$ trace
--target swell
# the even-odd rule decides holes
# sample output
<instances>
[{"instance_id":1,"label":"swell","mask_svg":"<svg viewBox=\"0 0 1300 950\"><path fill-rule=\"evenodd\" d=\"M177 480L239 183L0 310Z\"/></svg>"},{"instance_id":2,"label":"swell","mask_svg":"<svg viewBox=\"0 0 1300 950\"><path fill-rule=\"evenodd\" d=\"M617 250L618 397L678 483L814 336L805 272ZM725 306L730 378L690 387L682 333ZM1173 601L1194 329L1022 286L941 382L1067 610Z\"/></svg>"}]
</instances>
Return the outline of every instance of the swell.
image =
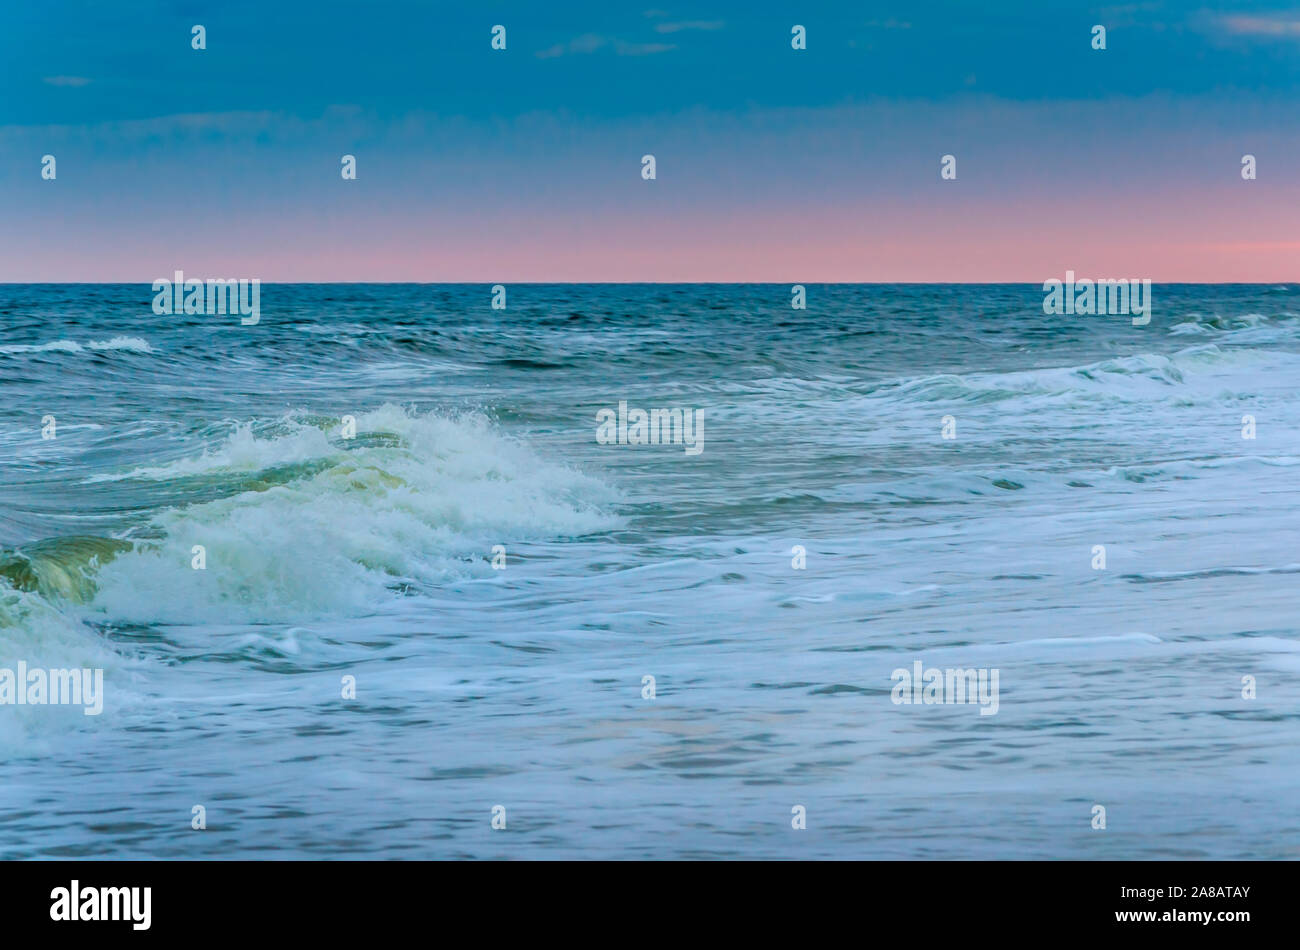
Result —
<instances>
[{"instance_id":1,"label":"swell","mask_svg":"<svg viewBox=\"0 0 1300 950\"><path fill-rule=\"evenodd\" d=\"M1184 406L1199 402L1214 403L1257 395L1260 373L1294 371L1300 367L1300 356L1289 350L1204 343L1167 353L1144 352L1071 365L1014 370L942 373L875 380L826 375L809 378L781 376L730 385L725 395L740 397L730 406L718 407L714 416L742 418L755 412L771 413L774 418L797 417L810 410L849 411L875 417L892 410L997 406L1009 403L1058 408L1075 406L1092 412L1107 405L1122 407L1164 402Z\"/></svg>"},{"instance_id":2,"label":"swell","mask_svg":"<svg viewBox=\"0 0 1300 950\"><path fill-rule=\"evenodd\" d=\"M874 388L871 397L907 403L957 402L979 404L1031 397L1104 396L1119 400L1142 399L1188 385L1194 375L1215 367L1251 362L1251 356L1210 344L1180 350L1170 355L1147 353L1115 357L1086 364L996 373L945 374L894 380Z\"/></svg>"}]
</instances>

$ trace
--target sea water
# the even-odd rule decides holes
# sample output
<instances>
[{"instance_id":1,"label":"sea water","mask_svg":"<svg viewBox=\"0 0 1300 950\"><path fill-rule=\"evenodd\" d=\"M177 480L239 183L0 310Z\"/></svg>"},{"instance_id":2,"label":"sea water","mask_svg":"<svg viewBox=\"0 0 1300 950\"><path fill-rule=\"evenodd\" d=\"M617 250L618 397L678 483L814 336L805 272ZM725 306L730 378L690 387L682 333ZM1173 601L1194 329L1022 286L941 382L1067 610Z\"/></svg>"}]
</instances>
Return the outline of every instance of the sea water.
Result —
<instances>
[{"instance_id":1,"label":"sea water","mask_svg":"<svg viewBox=\"0 0 1300 950\"><path fill-rule=\"evenodd\" d=\"M1294 858L1300 855L1300 644L1296 606L1300 567L1300 294L1294 286L1153 286L1150 324L1115 316L1045 314L1040 286L809 285L803 311L781 285L510 285L506 310L480 285L262 285L260 318L154 313L149 285L0 285L0 667L104 669L102 715L57 706L0 706L0 856L49 858L374 857ZM623 404L699 413L704 449L597 439L598 413ZM892 702L893 672L923 668L996 671L996 715L969 704Z\"/></svg>"}]
</instances>

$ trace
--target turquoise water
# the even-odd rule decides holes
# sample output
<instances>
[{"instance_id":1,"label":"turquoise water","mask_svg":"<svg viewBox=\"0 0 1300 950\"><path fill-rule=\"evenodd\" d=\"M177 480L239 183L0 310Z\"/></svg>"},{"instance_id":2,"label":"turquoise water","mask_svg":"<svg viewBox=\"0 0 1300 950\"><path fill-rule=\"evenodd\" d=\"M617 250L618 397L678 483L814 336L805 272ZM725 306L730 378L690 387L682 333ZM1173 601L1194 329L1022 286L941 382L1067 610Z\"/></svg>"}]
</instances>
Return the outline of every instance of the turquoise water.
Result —
<instances>
[{"instance_id":1,"label":"turquoise water","mask_svg":"<svg viewBox=\"0 0 1300 950\"><path fill-rule=\"evenodd\" d=\"M1157 286L1148 327L1119 316L1045 316L1037 286L809 286L808 310L792 311L788 285L513 285L501 312L484 285L264 285L255 327L228 316L155 316L148 285L1 285L0 306L0 666L103 667L106 708L95 718L68 707L0 706L0 853L7 857L1295 857L1300 853L1297 623L1300 295L1293 286ZM894 705L892 670L924 665L999 670L1000 707ZM619 405L700 409L705 447L598 444L596 413ZM205 806L207 830L191 830L193 806ZM806 807L807 829L791 829L793 806ZM1107 808L1106 830L1091 827L1095 804ZM491 828L493 806L506 807L507 828ZM1255 677L1257 698L1242 698L1242 677Z\"/></svg>"}]
</instances>

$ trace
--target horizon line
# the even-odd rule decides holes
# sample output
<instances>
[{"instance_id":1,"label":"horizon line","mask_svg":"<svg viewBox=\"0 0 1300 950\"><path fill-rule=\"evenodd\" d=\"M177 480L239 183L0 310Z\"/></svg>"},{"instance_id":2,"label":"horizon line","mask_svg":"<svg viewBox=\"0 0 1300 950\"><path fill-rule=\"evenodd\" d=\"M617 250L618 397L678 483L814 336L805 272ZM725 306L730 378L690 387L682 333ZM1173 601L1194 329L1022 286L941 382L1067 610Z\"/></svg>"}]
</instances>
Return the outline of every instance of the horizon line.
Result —
<instances>
[{"instance_id":1,"label":"horizon line","mask_svg":"<svg viewBox=\"0 0 1300 950\"><path fill-rule=\"evenodd\" d=\"M279 286L315 285L434 286L530 285L549 286L628 286L649 285L672 286L790 286L800 285L849 286L1039 286L1045 281L1029 280L935 281L900 280L842 281L813 280L793 281L676 281L654 280L629 281L461 280L301 280L284 281L255 278L197 278L193 280L256 280L259 284ZM1216 286L1268 286L1280 284L1300 284L1300 278L1245 281L1206 281L1160 280L1144 278L1085 278L1077 278L1076 283L1082 280L1150 280L1151 285ZM146 285L151 287L155 280L169 280L169 278L155 278L148 280L0 281L0 286L123 286ZM1059 280L1053 277L1046 280Z\"/></svg>"}]
</instances>

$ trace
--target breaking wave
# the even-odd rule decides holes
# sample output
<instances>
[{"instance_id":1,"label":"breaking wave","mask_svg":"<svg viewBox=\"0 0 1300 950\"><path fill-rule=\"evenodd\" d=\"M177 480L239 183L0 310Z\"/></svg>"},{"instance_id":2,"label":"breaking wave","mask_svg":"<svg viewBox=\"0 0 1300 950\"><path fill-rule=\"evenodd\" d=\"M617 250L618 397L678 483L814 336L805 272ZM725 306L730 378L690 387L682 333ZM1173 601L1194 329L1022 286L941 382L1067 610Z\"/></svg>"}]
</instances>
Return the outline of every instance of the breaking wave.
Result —
<instances>
[{"instance_id":1,"label":"breaking wave","mask_svg":"<svg viewBox=\"0 0 1300 950\"><path fill-rule=\"evenodd\" d=\"M388 405L355 418L356 436L343 439L339 421L285 416L259 435L256 425L241 424L216 448L160 466L138 468L113 478L155 483L158 492L174 501L118 538L59 538L0 553L0 577L14 590L74 609L81 619L111 623L273 621L370 614L396 593L420 592L451 580L487 573L492 545L579 536L614 528L620 521L605 511L618 496L599 480L542 459L524 444L502 437L482 416L421 415Z\"/></svg>"}]
</instances>

